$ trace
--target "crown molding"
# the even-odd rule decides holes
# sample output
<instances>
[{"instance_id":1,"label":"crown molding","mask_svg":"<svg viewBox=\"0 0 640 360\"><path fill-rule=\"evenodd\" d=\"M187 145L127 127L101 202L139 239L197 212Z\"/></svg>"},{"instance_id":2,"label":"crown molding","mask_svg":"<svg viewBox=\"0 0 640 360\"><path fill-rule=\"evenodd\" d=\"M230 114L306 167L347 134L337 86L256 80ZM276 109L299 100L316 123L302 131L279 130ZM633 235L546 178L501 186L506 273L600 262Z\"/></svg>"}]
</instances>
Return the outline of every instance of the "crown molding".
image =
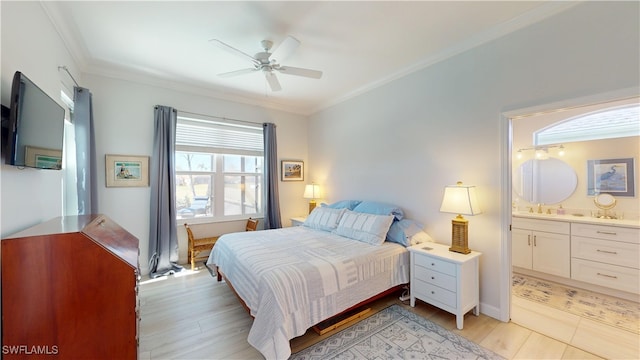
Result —
<instances>
[{"instance_id":1,"label":"crown molding","mask_svg":"<svg viewBox=\"0 0 640 360\"><path fill-rule=\"evenodd\" d=\"M315 113L324 109L331 107L379 87L440 62L496 39L560 13L582 2L582 1L573 2L557 1L552 1L544 4L519 16L492 27L462 42L448 48L394 73L369 83L342 96L338 97L310 110L310 112Z\"/></svg>"},{"instance_id":2,"label":"crown molding","mask_svg":"<svg viewBox=\"0 0 640 360\"><path fill-rule=\"evenodd\" d=\"M88 56L87 49L83 46L81 41L77 37L77 31L74 31L69 25L69 23L63 14L57 2L51 1L39 1L40 5L58 34L68 52L78 68L83 71L86 67Z\"/></svg>"},{"instance_id":3,"label":"crown molding","mask_svg":"<svg viewBox=\"0 0 640 360\"><path fill-rule=\"evenodd\" d=\"M188 93L206 96L224 100L307 116L341 103L413 73L450 58L454 56L560 13L582 2L556 1L548 2L534 9L479 33L463 42L450 47L434 55L427 57L412 65L316 106L309 106L305 104L279 100L272 98L264 98L227 88L219 87L215 88L203 83L185 82L184 79L166 77L166 74L155 74L147 69L141 69L131 70L114 64L90 62L88 51L70 25L56 2L41 1L40 3L79 69L81 73L102 76L145 84Z\"/></svg>"},{"instance_id":4,"label":"crown molding","mask_svg":"<svg viewBox=\"0 0 640 360\"><path fill-rule=\"evenodd\" d=\"M185 83L184 79L173 78L169 78L164 74L154 74L142 69L137 69L133 71L127 68L112 64L103 63L101 64L88 64L85 70L85 74L125 81L171 90L183 93L207 97L253 106L305 116L309 115L308 111L308 106L302 106L279 102L272 98L266 99L224 87L217 87L215 88L208 84L200 83L196 80L191 80Z\"/></svg>"}]
</instances>

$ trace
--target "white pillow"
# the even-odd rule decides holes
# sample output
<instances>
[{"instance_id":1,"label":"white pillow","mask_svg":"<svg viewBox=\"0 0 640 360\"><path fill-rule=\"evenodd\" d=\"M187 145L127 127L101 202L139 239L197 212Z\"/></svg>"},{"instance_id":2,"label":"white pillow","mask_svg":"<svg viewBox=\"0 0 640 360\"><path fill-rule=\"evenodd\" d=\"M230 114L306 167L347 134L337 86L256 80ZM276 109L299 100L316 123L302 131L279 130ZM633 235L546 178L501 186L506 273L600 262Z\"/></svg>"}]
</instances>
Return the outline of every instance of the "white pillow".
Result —
<instances>
[{"instance_id":1,"label":"white pillow","mask_svg":"<svg viewBox=\"0 0 640 360\"><path fill-rule=\"evenodd\" d=\"M411 246L422 243L429 242L434 242L433 238L430 235L423 231L419 231L419 232L409 237L409 245Z\"/></svg>"},{"instance_id":2,"label":"white pillow","mask_svg":"<svg viewBox=\"0 0 640 360\"><path fill-rule=\"evenodd\" d=\"M326 231L330 231L334 230L337 226L339 221L343 214L346 209L337 209L325 207L316 207L306 219L302 226L305 226L314 229Z\"/></svg>"},{"instance_id":3,"label":"white pillow","mask_svg":"<svg viewBox=\"0 0 640 360\"><path fill-rule=\"evenodd\" d=\"M385 241L386 235L394 218L394 215L379 215L355 212L346 209L339 222L337 227L333 232L339 235L374 245L380 245Z\"/></svg>"}]
</instances>

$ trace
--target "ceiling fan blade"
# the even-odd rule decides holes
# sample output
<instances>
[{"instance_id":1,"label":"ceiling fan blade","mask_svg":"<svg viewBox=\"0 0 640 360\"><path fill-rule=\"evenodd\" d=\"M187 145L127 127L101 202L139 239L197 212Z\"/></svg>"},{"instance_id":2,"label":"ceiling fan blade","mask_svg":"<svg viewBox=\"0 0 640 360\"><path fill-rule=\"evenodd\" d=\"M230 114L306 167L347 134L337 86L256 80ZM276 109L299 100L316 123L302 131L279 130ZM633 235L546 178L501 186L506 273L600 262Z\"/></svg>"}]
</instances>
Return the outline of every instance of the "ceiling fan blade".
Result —
<instances>
[{"instance_id":1,"label":"ceiling fan blade","mask_svg":"<svg viewBox=\"0 0 640 360\"><path fill-rule=\"evenodd\" d=\"M261 63L252 56L221 41L217 39L211 39L210 42L222 49L232 54L242 58L251 62L256 65L260 64Z\"/></svg>"},{"instance_id":2,"label":"ceiling fan blade","mask_svg":"<svg viewBox=\"0 0 640 360\"><path fill-rule=\"evenodd\" d=\"M297 49L301 42L294 37L289 35L278 47L278 48L274 50L270 58L279 62L283 61L291 55Z\"/></svg>"},{"instance_id":3,"label":"ceiling fan blade","mask_svg":"<svg viewBox=\"0 0 640 360\"><path fill-rule=\"evenodd\" d=\"M218 74L219 77L231 77L246 74L254 72L259 70L256 68L245 68L247 69L243 69L229 72L223 73Z\"/></svg>"},{"instance_id":4,"label":"ceiling fan blade","mask_svg":"<svg viewBox=\"0 0 640 360\"><path fill-rule=\"evenodd\" d=\"M323 73L320 71L309 69L301 68L286 66L280 66L277 70L284 74L300 76L317 79L321 78Z\"/></svg>"},{"instance_id":5,"label":"ceiling fan blade","mask_svg":"<svg viewBox=\"0 0 640 360\"><path fill-rule=\"evenodd\" d=\"M268 71L264 71L264 74L267 81L270 86L271 90L275 92L275 91L279 91L282 89L280 84L275 74L275 73Z\"/></svg>"}]
</instances>

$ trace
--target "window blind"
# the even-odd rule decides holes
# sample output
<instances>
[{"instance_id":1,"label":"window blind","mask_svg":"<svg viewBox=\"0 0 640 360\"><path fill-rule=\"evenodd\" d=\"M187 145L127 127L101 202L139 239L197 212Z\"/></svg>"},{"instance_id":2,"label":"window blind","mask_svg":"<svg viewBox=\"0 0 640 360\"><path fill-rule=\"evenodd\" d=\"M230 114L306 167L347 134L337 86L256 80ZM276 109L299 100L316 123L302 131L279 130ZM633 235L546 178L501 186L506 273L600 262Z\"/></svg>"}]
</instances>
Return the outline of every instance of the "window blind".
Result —
<instances>
[{"instance_id":1,"label":"window blind","mask_svg":"<svg viewBox=\"0 0 640 360\"><path fill-rule=\"evenodd\" d=\"M635 105L605 109L605 110L570 118L534 133L534 143L537 145L543 145L577 141L582 141L623 137L640 135L640 122L637 121L640 117L640 106Z\"/></svg>"},{"instance_id":2,"label":"window blind","mask_svg":"<svg viewBox=\"0 0 640 360\"><path fill-rule=\"evenodd\" d=\"M254 126L188 118L179 116L176 131L176 146L184 150L188 149L194 151L208 151L226 153L263 154L263 130L261 126Z\"/></svg>"}]
</instances>

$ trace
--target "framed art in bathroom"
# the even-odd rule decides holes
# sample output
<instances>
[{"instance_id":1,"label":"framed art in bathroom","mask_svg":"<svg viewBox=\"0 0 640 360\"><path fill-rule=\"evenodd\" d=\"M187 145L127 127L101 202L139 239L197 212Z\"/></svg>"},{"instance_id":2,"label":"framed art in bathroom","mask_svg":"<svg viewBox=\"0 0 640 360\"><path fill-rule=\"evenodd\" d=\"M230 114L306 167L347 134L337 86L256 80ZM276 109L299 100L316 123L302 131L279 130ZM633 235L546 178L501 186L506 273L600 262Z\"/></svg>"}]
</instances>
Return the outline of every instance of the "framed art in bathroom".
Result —
<instances>
[{"instance_id":1,"label":"framed art in bathroom","mask_svg":"<svg viewBox=\"0 0 640 360\"><path fill-rule=\"evenodd\" d=\"M604 192L615 196L628 197L635 197L634 168L634 158L623 158L619 159L587 160L588 194L594 196Z\"/></svg>"}]
</instances>

